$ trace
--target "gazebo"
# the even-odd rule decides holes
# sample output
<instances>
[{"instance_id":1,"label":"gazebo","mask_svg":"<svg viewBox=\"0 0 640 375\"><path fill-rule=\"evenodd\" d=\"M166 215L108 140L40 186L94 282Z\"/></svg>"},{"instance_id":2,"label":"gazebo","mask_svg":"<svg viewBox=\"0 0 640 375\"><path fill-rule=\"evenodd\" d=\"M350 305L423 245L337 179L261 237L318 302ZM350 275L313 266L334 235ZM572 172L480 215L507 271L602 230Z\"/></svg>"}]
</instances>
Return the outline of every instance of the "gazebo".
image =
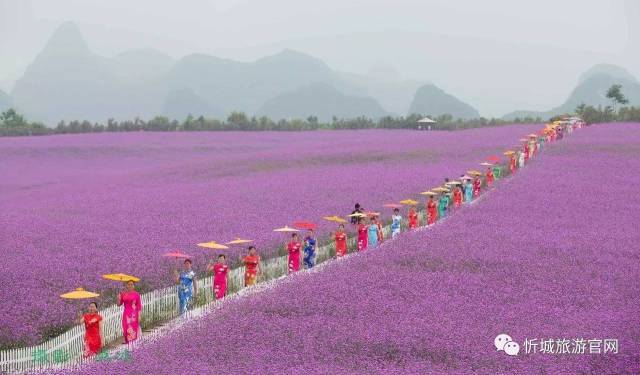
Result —
<instances>
[{"instance_id":1,"label":"gazebo","mask_svg":"<svg viewBox=\"0 0 640 375\"><path fill-rule=\"evenodd\" d=\"M436 121L428 117L424 117L417 121L419 125L418 124L418 129L422 131L422 127L424 123L425 124L427 128L427 130L431 130L431 124L437 123L436 122Z\"/></svg>"}]
</instances>

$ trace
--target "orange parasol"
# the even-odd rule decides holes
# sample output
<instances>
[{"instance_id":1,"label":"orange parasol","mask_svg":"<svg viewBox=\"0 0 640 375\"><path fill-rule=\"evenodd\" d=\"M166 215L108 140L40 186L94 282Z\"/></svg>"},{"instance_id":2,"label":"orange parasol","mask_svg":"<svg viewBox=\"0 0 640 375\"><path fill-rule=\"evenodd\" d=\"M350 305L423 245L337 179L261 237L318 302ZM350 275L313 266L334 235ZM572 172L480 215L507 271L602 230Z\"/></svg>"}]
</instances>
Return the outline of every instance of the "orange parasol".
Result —
<instances>
[{"instance_id":1,"label":"orange parasol","mask_svg":"<svg viewBox=\"0 0 640 375\"><path fill-rule=\"evenodd\" d=\"M81 299L94 298L99 296L99 294L97 293L87 291L82 288L76 288L75 291L70 292L63 294L60 295L61 298L68 299Z\"/></svg>"},{"instance_id":2,"label":"orange parasol","mask_svg":"<svg viewBox=\"0 0 640 375\"><path fill-rule=\"evenodd\" d=\"M206 248L215 249L228 249L228 246L223 245L218 243L215 241L209 241L211 242L198 243L197 246Z\"/></svg>"},{"instance_id":3,"label":"orange parasol","mask_svg":"<svg viewBox=\"0 0 640 375\"><path fill-rule=\"evenodd\" d=\"M253 240L243 239L236 237L237 238L233 240L226 243L224 244L226 245L243 244L249 243L253 242Z\"/></svg>"},{"instance_id":4,"label":"orange parasol","mask_svg":"<svg viewBox=\"0 0 640 375\"><path fill-rule=\"evenodd\" d=\"M134 276L129 275L121 273L117 273L115 274L109 274L103 275L103 278L109 280L125 282L131 281L136 282L140 281L140 279Z\"/></svg>"}]
</instances>

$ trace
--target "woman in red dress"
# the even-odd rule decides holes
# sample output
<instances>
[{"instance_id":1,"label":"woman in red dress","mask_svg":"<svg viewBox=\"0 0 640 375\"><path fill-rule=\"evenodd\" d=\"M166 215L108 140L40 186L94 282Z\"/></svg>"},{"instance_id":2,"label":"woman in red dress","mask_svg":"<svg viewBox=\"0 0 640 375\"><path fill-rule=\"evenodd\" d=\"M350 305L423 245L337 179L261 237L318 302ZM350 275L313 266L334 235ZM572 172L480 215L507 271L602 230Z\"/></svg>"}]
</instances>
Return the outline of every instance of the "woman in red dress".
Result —
<instances>
[{"instance_id":1,"label":"woman in red dress","mask_svg":"<svg viewBox=\"0 0 640 375\"><path fill-rule=\"evenodd\" d=\"M335 244L336 250L336 256L339 257L345 256L347 252L347 235L344 230L345 228L344 224L340 224L337 231L334 236L336 245Z\"/></svg>"},{"instance_id":2,"label":"woman in red dress","mask_svg":"<svg viewBox=\"0 0 640 375\"><path fill-rule=\"evenodd\" d=\"M207 270L212 271L214 275L213 286L215 299L222 299L226 295L227 283L227 277L229 269L228 265L226 263L226 256L223 254L219 254L217 263L208 267Z\"/></svg>"},{"instance_id":3,"label":"woman in red dress","mask_svg":"<svg viewBox=\"0 0 640 375\"><path fill-rule=\"evenodd\" d=\"M494 180L494 177L493 172L491 167L488 167L487 169L486 176L486 180L487 186L490 186Z\"/></svg>"},{"instance_id":4,"label":"woman in red dress","mask_svg":"<svg viewBox=\"0 0 640 375\"><path fill-rule=\"evenodd\" d=\"M462 195L462 191L460 187L461 186L456 186L454 190L453 196L454 200L454 204L456 208L461 206L463 198Z\"/></svg>"},{"instance_id":5,"label":"woman in red dress","mask_svg":"<svg viewBox=\"0 0 640 375\"><path fill-rule=\"evenodd\" d=\"M367 248L368 236L368 228L366 224L365 226L363 219L359 217L358 222L357 228L358 234L358 238L357 245L358 251L363 251Z\"/></svg>"},{"instance_id":6,"label":"woman in red dress","mask_svg":"<svg viewBox=\"0 0 640 375\"><path fill-rule=\"evenodd\" d=\"M287 250L289 254L288 261L288 269L289 273L297 272L299 270L300 262L300 252L302 247L301 243L298 239L298 234L293 232L291 240L287 245Z\"/></svg>"},{"instance_id":7,"label":"woman in red dress","mask_svg":"<svg viewBox=\"0 0 640 375\"><path fill-rule=\"evenodd\" d=\"M85 336L84 341L85 345L84 356L89 357L98 354L102 348L102 341L100 329L100 322L102 318L97 309L97 302L91 302L88 307L88 311L84 314L80 313L78 321L79 324L84 324L85 328Z\"/></svg>"},{"instance_id":8,"label":"woman in red dress","mask_svg":"<svg viewBox=\"0 0 640 375\"><path fill-rule=\"evenodd\" d=\"M432 225L435 224L437 217L437 206L434 200L433 201L433 196L430 196L427 205L428 225Z\"/></svg>"},{"instance_id":9,"label":"woman in red dress","mask_svg":"<svg viewBox=\"0 0 640 375\"><path fill-rule=\"evenodd\" d=\"M259 264L260 258L257 254L256 246L249 246L248 251L248 255L242 258L242 262L244 263L245 267L245 287L255 285L257 281L258 274L260 270Z\"/></svg>"},{"instance_id":10,"label":"woman in red dress","mask_svg":"<svg viewBox=\"0 0 640 375\"><path fill-rule=\"evenodd\" d=\"M408 215L408 225L409 229L413 229L417 228L418 224L418 215L415 209L416 208L412 206L409 210Z\"/></svg>"}]
</instances>

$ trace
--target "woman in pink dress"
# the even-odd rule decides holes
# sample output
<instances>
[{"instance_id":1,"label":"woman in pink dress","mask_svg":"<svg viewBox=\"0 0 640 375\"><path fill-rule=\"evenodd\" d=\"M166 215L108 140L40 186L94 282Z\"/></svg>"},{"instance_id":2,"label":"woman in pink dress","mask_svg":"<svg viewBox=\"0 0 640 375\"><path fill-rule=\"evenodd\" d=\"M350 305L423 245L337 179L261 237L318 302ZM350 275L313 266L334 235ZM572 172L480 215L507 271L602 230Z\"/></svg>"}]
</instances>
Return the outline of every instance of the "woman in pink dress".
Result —
<instances>
[{"instance_id":1,"label":"woman in pink dress","mask_svg":"<svg viewBox=\"0 0 640 375\"><path fill-rule=\"evenodd\" d=\"M226 295L227 283L227 277L229 269L228 265L226 263L226 257L224 254L220 254L218 257L217 263L213 265L209 265L208 270L212 271L214 275L213 285L215 298L218 299L222 299Z\"/></svg>"},{"instance_id":2,"label":"woman in pink dress","mask_svg":"<svg viewBox=\"0 0 640 375\"><path fill-rule=\"evenodd\" d=\"M142 309L142 305L140 295L134 288L134 282L130 280L126 282L126 290L120 293L117 305L119 306L124 305L124 310L122 319L123 333L125 343L130 343L139 338L141 332L139 324L140 313Z\"/></svg>"},{"instance_id":3,"label":"woman in pink dress","mask_svg":"<svg viewBox=\"0 0 640 375\"><path fill-rule=\"evenodd\" d=\"M298 234L293 232L291 241L288 243L287 248L289 254L288 261L288 269L289 273L297 272L299 270L300 260L301 243L298 239Z\"/></svg>"},{"instance_id":4,"label":"woman in pink dress","mask_svg":"<svg viewBox=\"0 0 640 375\"><path fill-rule=\"evenodd\" d=\"M362 218L359 218L357 227L358 235L357 247L358 251L363 251L367 248L368 244L368 229L367 225L365 225Z\"/></svg>"},{"instance_id":5,"label":"woman in pink dress","mask_svg":"<svg viewBox=\"0 0 640 375\"><path fill-rule=\"evenodd\" d=\"M477 197L480 195L481 185L481 181L479 177L480 176L475 176L474 180L473 181L473 197Z\"/></svg>"}]
</instances>

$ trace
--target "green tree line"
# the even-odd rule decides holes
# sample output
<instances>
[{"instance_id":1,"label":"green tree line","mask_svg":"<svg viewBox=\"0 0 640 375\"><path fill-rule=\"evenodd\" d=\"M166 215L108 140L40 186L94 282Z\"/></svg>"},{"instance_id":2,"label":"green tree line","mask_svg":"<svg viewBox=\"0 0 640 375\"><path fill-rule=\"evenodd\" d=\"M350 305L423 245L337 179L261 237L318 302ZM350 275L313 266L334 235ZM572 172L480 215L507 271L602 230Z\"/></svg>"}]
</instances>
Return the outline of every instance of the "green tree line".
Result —
<instances>
[{"instance_id":1,"label":"green tree line","mask_svg":"<svg viewBox=\"0 0 640 375\"><path fill-rule=\"evenodd\" d=\"M226 120L189 116L185 120L180 121L162 116L157 116L148 120L137 118L130 120L118 121L110 119L105 123L94 123L87 121L61 121L56 127L50 128L38 122L30 122L23 116L11 108L0 115L0 136L20 136L83 133L144 131L172 132L177 131L300 131L323 130L358 129L409 129L428 128L429 124L419 124L418 120L425 117L417 114L399 117L388 116L375 120L365 117L360 117L349 119L334 118L328 122L320 122L317 117L311 116L306 119L284 119L276 121L266 117L251 117L242 112L234 112L229 115ZM510 121L483 118L467 120L455 119L449 114L433 117L438 123L430 125L432 130L452 130L503 125L515 123L527 123L542 122L540 118L527 118Z\"/></svg>"}]
</instances>

